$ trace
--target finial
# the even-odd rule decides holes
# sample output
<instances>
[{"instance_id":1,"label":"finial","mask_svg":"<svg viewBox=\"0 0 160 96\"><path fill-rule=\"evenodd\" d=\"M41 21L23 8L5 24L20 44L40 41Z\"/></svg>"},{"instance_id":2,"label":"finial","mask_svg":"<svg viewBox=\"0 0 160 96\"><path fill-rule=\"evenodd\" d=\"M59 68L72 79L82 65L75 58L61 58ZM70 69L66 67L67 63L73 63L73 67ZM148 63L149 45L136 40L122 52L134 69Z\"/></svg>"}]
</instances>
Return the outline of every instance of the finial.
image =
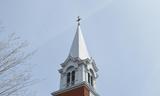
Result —
<instances>
[{"instance_id":1,"label":"finial","mask_svg":"<svg viewBox=\"0 0 160 96\"><path fill-rule=\"evenodd\" d=\"M80 25L80 21L81 19L79 15L77 18L78 25Z\"/></svg>"}]
</instances>

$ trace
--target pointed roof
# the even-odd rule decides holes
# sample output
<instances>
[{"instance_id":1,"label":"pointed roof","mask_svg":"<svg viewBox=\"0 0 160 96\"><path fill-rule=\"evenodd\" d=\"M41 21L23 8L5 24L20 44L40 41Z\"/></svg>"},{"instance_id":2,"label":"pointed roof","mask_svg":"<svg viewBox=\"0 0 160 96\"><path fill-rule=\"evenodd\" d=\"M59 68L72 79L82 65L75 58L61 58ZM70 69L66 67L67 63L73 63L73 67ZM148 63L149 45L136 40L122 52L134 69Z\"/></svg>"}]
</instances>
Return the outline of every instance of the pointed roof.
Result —
<instances>
[{"instance_id":1,"label":"pointed roof","mask_svg":"<svg viewBox=\"0 0 160 96\"><path fill-rule=\"evenodd\" d=\"M82 34L80 26L80 25L79 21L78 24L75 36L71 47L69 55L75 58L85 59L90 58L89 54L88 53L87 47L85 43L85 41Z\"/></svg>"}]
</instances>

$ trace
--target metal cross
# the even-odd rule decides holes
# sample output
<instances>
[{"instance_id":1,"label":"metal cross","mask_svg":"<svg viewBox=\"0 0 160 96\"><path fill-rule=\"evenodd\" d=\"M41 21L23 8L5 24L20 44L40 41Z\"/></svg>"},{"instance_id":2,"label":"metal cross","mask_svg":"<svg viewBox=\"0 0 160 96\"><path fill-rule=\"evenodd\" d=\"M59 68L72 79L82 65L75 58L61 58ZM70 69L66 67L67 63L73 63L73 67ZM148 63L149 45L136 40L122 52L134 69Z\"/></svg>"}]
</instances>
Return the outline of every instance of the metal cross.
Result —
<instances>
[{"instance_id":1,"label":"metal cross","mask_svg":"<svg viewBox=\"0 0 160 96\"><path fill-rule=\"evenodd\" d=\"M80 20L81 20L80 16L78 16L77 19L78 24L80 24Z\"/></svg>"}]
</instances>

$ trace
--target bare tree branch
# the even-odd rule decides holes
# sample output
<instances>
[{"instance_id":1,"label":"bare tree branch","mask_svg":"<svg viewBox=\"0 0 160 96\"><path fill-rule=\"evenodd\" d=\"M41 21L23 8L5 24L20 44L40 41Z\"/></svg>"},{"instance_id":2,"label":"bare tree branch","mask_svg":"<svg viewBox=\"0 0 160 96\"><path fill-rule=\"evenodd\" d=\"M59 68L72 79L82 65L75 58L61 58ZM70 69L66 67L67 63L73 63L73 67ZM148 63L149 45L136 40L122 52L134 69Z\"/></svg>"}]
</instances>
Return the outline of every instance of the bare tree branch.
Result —
<instances>
[{"instance_id":1,"label":"bare tree branch","mask_svg":"<svg viewBox=\"0 0 160 96\"><path fill-rule=\"evenodd\" d=\"M33 52L25 53L25 50L24 50L27 46L27 42L21 40L20 37L16 36L15 32L14 34L13 32L8 38L8 39L3 41L2 39L0 42L0 96L21 96L23 95L18 93L22 92L22 89L24 89L28 86L32 84L31 75L30 76L29 71L24 71L27 70L25 67L22 67L28 58L32 56L35 52L35 51ZM22 70L18 71L20 70L18 69L24 69Z\"/></svg>"}]
</instances>

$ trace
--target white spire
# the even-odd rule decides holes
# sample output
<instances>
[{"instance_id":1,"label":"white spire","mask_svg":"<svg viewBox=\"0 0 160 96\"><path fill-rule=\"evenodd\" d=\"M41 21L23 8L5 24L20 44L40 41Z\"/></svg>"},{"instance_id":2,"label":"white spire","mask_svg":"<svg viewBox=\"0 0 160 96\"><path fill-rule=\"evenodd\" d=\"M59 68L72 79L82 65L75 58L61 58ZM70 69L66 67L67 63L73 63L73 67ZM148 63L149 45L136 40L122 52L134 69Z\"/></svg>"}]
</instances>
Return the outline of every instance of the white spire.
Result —
<instances>
[{"instance_id":1,"label":"white spire","mask_svg":"<svg viewBox=\"0 0 160 96\"><path fill-rule=\"evenodd\" d=\"M82 34L79 21L78 22L77 31L74 38L70 51L70 56L75 57L77 57L81 59L86 59L91 57L89 56L87 48Z\"/></svg>"}]
</instances>

